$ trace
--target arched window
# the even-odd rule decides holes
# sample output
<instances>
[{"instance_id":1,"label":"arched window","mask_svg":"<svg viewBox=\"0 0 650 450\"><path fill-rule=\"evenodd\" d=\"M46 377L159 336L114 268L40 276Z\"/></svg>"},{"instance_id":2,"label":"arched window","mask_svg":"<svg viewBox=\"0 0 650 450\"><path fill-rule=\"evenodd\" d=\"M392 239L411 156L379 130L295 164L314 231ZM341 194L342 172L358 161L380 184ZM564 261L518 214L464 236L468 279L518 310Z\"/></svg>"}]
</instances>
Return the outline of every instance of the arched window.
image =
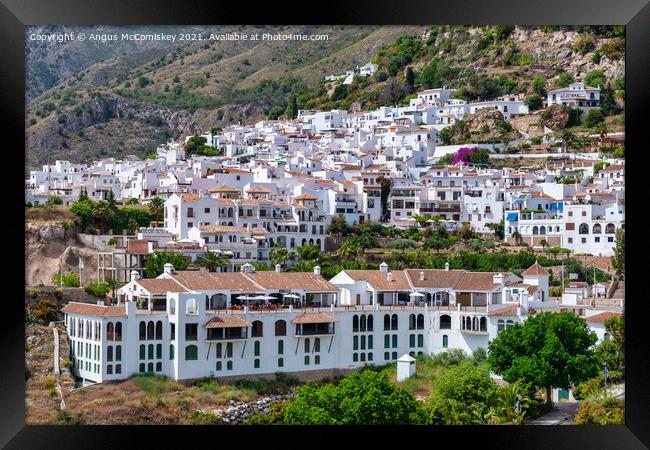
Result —
<instances>
[{"instance_id":1,"label":"arched window","mask_svg":"<svg viewBox=\"0 0 650 450\"><path fill-rule=\"evenodd\" d=\"M366 348L366 336L364 335L362 335L360 341L360 348L361 350L365 350Z\"/></svg>"},{"instance_id":2,"label":"arched window","mask_svg":"<svg viewBox=\"0 0 650 450\"><path fill-rule=\"evenodd\" d=\"M121 341L122 339L122 323L118 321L118 322L115 323L114 340L117 341Z\"/></svg>"},{"instance_id":3,"label":"arched window","mask_svg":"<svg viewBox=\"0 0 650 450\"><path fill-rule=\"evenodd\" d=\"M540 229L540 235L545 235L546 233L546 228L545 226L541 226Z\"/></svg>"},{"instance_id":4,"label":"arched window","mask_svg":"<svg viewBox=\"0 0 650 450\"><path fill-rule=\"evenodd\" d=\"M320 352L320 337L319 339L318 337L314 339L314 352Z\"/></svg>"},{"instance_id":5,"label":"arched window","mask_svg":"<svg viewBox=\"0 0 650 450\"><path fill-rule=\"evenodd\" d=\"M284 342L283 340L279 340L278 343L278 354L283 354Z\"/></svg>"},{"instance_id":6,"label":"arched window","mask_svg":"<svg viewBox=\"0 0 650 450\"><path fill-rule=\"evenodd\" d=\"M391 320L391 330L396 331L394 330L398 330L398 318L397 314L393 314Z\"/></svg>"},{"instance_id":7,"label":"arched window","mask_svg":"<svg viewBox=\"0 0 650 450\"><path fill-rule=\"evenodd\" d=\"M143 321L142 320L139 324L139 339L142 340L146 340L146 323Z\"/></svg>"},{"instance_id":8,"label":"arched window","mask_svg":"<svg viewBox=\"0 0 650 450\"><path fill-rule=\"evenodd\" d=\"M369 314L367 320L367 331L374 331L374 324L373 315L371 314Z\"/></svg>"},{"instance_id":9,"label":"arched window","mask_svg":"<svg viewBox=\"0 0 650 450\"><path fill-rule=\"evenodd\" d=\"M232 358L233 354L233 344L231 343L227 343L226 348L226 358ZM230 370L232 369L227 369ZM232 364L231 365L232 367Z\"/></svg>"},{"instance_id":10,"label":"arched window","mask_svg":"<svg viewBox=\"0 0 650 450\"><path fill-rule=\"evenodd\" d=\"M510 328L514 326L514 324L513 320L510 320L510 319L506 321L506 328Z\"/></svg>"},{"instance_id":11,"label":"arched window","mask_svg":"<svg viewBox=\"0 0 650 450\"><path fill-rule=\"evenodd\" d=\"M361 362L365 362L366 360L366 356L365 358L366 354L365 353L361 353L360 356L360 360Z\"/></svg>"},{"instance_id":12,"label":"arched window","mask_svg":"<svg viewBox=\"0 0 650 450\"><path fill-rule=\"evenodd\" d=\"M419 334L418 337L418 347L423 347L423 343L424 336L423 334Z\"/></svg>"},{"instance_id":13,"label":"arched window","mask_svg":"<svg viewBox=\"0 0 650 450\"><path fill-rule=\"evenodd\" d=\"M121 349L121 345L117 345L115 348L115 360L117 361L121 361L121 353L122 353Z\"/></svg>"},{"instance_id":14,"label":"arched window","mask_svg":"<svg viewBox=\"0 0 650 450\"><path fill-rule=\"evenodd\" d=\"M147 324L147 340L151 340L154 339L155 335L154 334L154 323L153 321L149 321Z\"/></svg>"},{"instance_id":15,"label":"arched window","mask_svg":"<svg viewBox=\"0 0 650 450\"><path fill-rule=\"evenodd\" d=\"M186 301L186 303L185 314L190 315L194 315L198 314L198 309L196 299L192 298L191 298Z\"/></svg>"},{"instance_id":16,"label":"arched window","mask_svg":"<svg viewBox=\"0 0 650 450\"><path fill-rule=\"evenodd\" d=\"M422 314L418 314L417 318L417 322L416 329L420 330L424 329L424 315Z\"/></svg>"},{"instance_id":17,"label":"arched window","mask_svg":"<svg viewBox=\"0 0 650 450\"><path fill-rule=\"evenodd\" d=\"M409 347L415 347L416 343L415 336L415 334L410 334L409 337Z\"/></svg>"},{"instance_id":18,"label":"arched window","mask_svg":"<svg viewBox=\"0 0 650 450\"><path fill-rule=\"evenodd\" d=\"M497 332L498 334L502 332L505 328L505 322L503 319L499 319L497 323Z\"/></svg>"},{"instance_id":19,"label":"arched window","mask_svg":"<svg viewBox=\"0 0 650 450\"><path fill-rule=\"evenodd\" d=\"M393 360L397 360L397 352L392 352L392 358Z\"/></svg>"},{"instance_id":20,"label":"arched window","mask_svg":"<svg viewBox=\"0 0 650 450\"><path fill-rule=\"evenodd\" d=\"M155 333L155 339L160 340L162 339L162 334L163 326L162 321L158 321L156 322Z\"/></svg>"},{"instance_id":21,"label":"arched window","mask_svg":"<svg viewBox=\"0 0 650 450\"><path fill-rule=\"evenodd\" d=\"M450 316L445 314L440 316L440 329L451 329L451 318Z\"/></svg>"},{"instance_id":22,"label":"arched window","mask_svg":"<svg viewBox=\"0 0 650 450\"><path fill-rule=\"evenodd\" d=\"M353 362L358 362L358 353L353 353Z\"/></svg>"},{"instance_id":23,"label":"arched window","mask_svg":"<svg viewBox=\"0 0 650 450\"><path fill-rule=\"evenodd\" d=\"M479 327L480 331L484 331L483 332L487 331L487 321L486 317L481 317L480 319L480 323Z\"/></svg>"},{"instance_id":24,"label":"arched window","mask_svg":"<svg viewBox=\"0 0 650 450\"><path fill-rule=\"evenodd\" d=\"M384 338L384 348L390 348L390 335L385 335Z\"/></svg>"},{"instance_id":25,"label":"arched window","mask_svg":"<svg viewBox=\"0 0 650 450\"><path fill-rule=\"evenodd\" d=\"M251 337L263 337L263 322L262 322L258 320L252 322L252 330Z\"/></svg>"},{"instance_id":26,"label":"arched window","mask_svg":"<svg viewBox=\"0 0 650 450\"><path fill-rule=\"evenodd\" d=\"M283 367L284 365L284 363L283 358L278 358L278 367Z\"/></svg>"},{"instance_id":27,"label":"arched window","mask_svg":"<svg viewBox=\"0 0 650 450\"><path fill-rule=\"evenodd\" d=\"M579 234L588 234L589 232L589 227L586 223L582 223L579 227Z\"/></svg>"},{"instance_id":28,"label":"arched window","mask_svg":"<svg viewBox=\"0 0 650 450\"><path fill-rule=\"evenodd\" d=\"M161 362L157 362L156 365L156 372L161 372L162 370L162 364Z\"/></svg>"},{"instance_id":29,"label":"arched window","mask_svg":"<svg viewBox=\"0 0 650 450\"><path fill-rule=\"evenodd\" d=\"M112 365L108 365L107 368L107 374L109 374L109 375L113 373L113 369L112 371L113 366Z\"/></svg>"},{"instance_id":30,"label":"arched window","mask_svg":"<svg viewBox=\"0 0 650 450\"><path fill-rule=\"evenodd\" d=\"M444 348L448 348L448 337L447 335L443 335L442 340L442 347Z\"/></svg>"},{"instance_id":31,"label":"arched window","mask_svg":"<svg viewBox=\"0 0 650 450\"><path fill-rule=\"evenodd\" d=\"M148 363L147 368L147 372L154 372L154 364L152 363Z\"/></svg>"},{"instance_id":32,"label":"arched window","mask_svg":"<svg viewBox=\"0 0 650 450\"><path fill-rule=\"evenodd\" d=\"M594 224L593 228L592 229L592 233L595 234L601 234L602 232L602 226L599 224Z\"/></svg>"},{"instance_id":33,"label":"arched window","mask_svg":"<svg viewBox=\"0 0 650 450\"><path fill-rule=\"evenodd\" d=\"M162 359L162 344L157 344L156 347L156 358L158 359Z\"/></svg>"},{"instance_id":34,"label":"arched window","mask_svg":"<svg viewBox=\"0 0 650 450\"><path fill-rule=\"evenodd\" d=\"M304 342L304 351L305 353L309 353L310 351L310 341L307 337Z\"/></svg>"},{"instance_id":35,"label":"arched window","mask_svg":"<svg viewBox=\"0 0 650 450\"><path fill-rule=\"evenodd\" d=\"M471 318L470 317L466 317L465 322L465 329L467 330L471 330L472 328Z\"/></svg>"},{"instance_id":36,"label":"arched window","mask_svg":"<svg viewBox=\"0 0 650 450\"><path fill-rule=\"evenodd\" d=\"M117 364L115 367L115 374L121 374L121 364Z\"/></svg>"},{"instance_id":37,"label":"arched window","mask_svg":"<svg viewBox=\"0 0 650 450\"><path fill-rule=\"evenodd\" d=\"M111 346L107 346L107 361L113 361L113 347Z\"/></svg>"},{"instance_id":38,"label":"arched window","mask_svg":"<svg viewBox=\"0 0 650 450\"><path fill-rule=\"evenodd\" d=\"M259 356L260 354L260 341L255 341L254 344L254 356Z\"/></svg>"},{"instance_id":39,"label":"arched window","mask_svg":"<svg viewBox=\"0 0 650 450\"><path fill-rule=\"evenodd\" d=\"M258 359L254 359L254 368L259 368L260 366L260 360Z\"/></svg>"},{"instance_id":40,"label":"arched window","mask_svg":"<svg viewBox=\"0 0 650 450\"><path fill-rule=\"evenodd\" d=\"M277 320L275 323L275 336L286 336L286 321L282 320Z\"/></svg>"},{"instance_id":41,"label":"arched window","mask_svg":"<svg viewBox=\"0 0 650 450\"><path fill-rule=\"evenodd\" d=\"M310 363L310 357L309 355L305 355L304 358L304 363L305 365L309 365Z\"/></svg>"},{"instance_id":42,"label":"arched window","mask_svg":"<svg viewBox=\"0 0 650 450\"><path fill-rule=\"evenodd\" d=\"M353 332L358 332L359 330L359 318L356 314L354 315L353 316Z\"/></svg>"},{"instance_id":43,"label":"arched window","mask_svg":"<svg viewBox=\"0 0 650 450\"><path fill-rule=\"evenodd\" d=\"M393 348L397 348L398 344L398 335L394 334L393 336L392 334L392 346Z\"/></svg>"},{"instance_id":44,"label":"arched window","mask_svg":"<svg viewBox=\"0 0 650 450\"><path fill-rule=\"evenodd\" d=\"M148 347L148 359L153 359L154 357L154 346L153 344L149 344Z\"/></svg>"},{"instance_id":45,"label":"arched window","mask_svg":"<svg viewBox=\"0 0 650 450\"><path fill-rule=\"evenodd\" d=\"M610 223L606 225L606 229L605 233L608 234L614 234L615 232L615 228L614 224Z\"/></svg>"},{"instance_id":46,"label":"arched window","mask_svg":"<svg viewBox=\"0 0 650 450\"><path fill-rule=\"evenodd\" d=\"M355 335L353 337L353 350L358 350L358 337L359 336Z\"/></svg>"},{"instance_id":47,"label":"arched window","mask_svg":"<svg viewBox=\"0 0 650 450\"><path fill-rule=\"evenodd\" d=\"M319 365L320 363L320 355L315 355L314 362L315 365Z\"/></svg>"},{"instance_id":48,"label":"arched window","mask_svg":"<svg viewBox=\"0 0 650 450\"><path fill-rule=\"evenodd\" d=\"M169 348L169 358L170 360L174 360L175 356L175 347L172 343Z\"/></svg>"},{"instance_id":49,"label":"arched window","mask_svg":"<svg viewBox=\"0 0 650 450\"><path fill-rule=\"evenodd\" d=\"M109 322L107 325L107 330L106 337L107 341L113 341L114 339L114 326L112 322Z\"/></svg>"},{"instance_id":50,"label":"arched window","mask_svg":"<svg viewBox=\"0 0 650 450\"><path fill-rule=\"evenodd\" d=\"M364 332L367 330L367 320L365 315L361 315L360 320L359 327L359 331Z\"/></svg>"},{"instance_id":51,"label":"arched window","mask_svg":"<svg viewBox=\"0 0 650 450\"><path fill-rule=\"evenodd\" d=\"M477 317L473 317L472 320L472 330L474 331L478 331L478 319Z\"/></svg>"},{"instance_id":52,"label":"arched window","mask_svg":"<svg viewBox=\"0 0 650 450\"><path fill-rule=\"evenodd\" d=\"M388 352L384 352L384 360L389 360L390 358L390 353Z\"/></svg>"},{"instance_id":53,"label":"arched window","mask_svg":"<svg viewBox=\"0 0 650 450\"><path fill-rule=\"evenodd\" d=\"M409 317L409 330L414 330L416 327L416 319L415 314L410 314Z\"/></svg>"},{"instance_id":54,"label":"arched window","mask_svg":"<svg viewBox=\"0 0 650 450\"><path fill-rule=\"evenodd\" d=\"M169 306L170 314L173 315L175 314L175 298L174 300L173 298L169 300Z\"/></svg>"},{"instance_id":55,"label":"arched window","mask_svg":"<svg viewBox=\"0 0 650 450\"><path fill-rule=\"evenodd\" d=\"M226 369L228 370L232 370L233 368L233 362L230 360L226 362Z\"/></svg>"},{"instance_id":56,"label":"arched window","mask_svg":"<svg viewBox=\"0 0 650 450\"><path fill-rule=\"evenodd\" d=\"M145 363L140 363L139 366L139 371L140 373L144 373L145 371Z\"/></svg>"},{"instance_id":57,"label":"arched window","mask_svg":"<svg viewBox=\"0 0 650 450\"><path fill-rule=\"evenodd\" d=\"M534 235L538 235L539 234L539 230L537 225L533 226L532 230L532 234Z\"/></svg>"},{"instance_id":58,"label":"arched window","mask_svg":"<svg viewBox=\"0 0 650 450\"><path fill-rule=\"evenodd\" d=\"M144 344L141 344L139 347L139 358L140 360L144 360L146 357L146 348Z\"/></svg>"},{"instance_id":59,"label":"arched window","mask_svg":"<svg viewBox=\"0 0 650 450\"><path fill-rule=\"evenodd\" d=\"M195 345L187 345L185 349L185 360L197 360L198 358L198 347Z\"/></svg>"},{"instance_id":60,"label":"arched window","mask_svg":"<svg viewBox=\"0 0 650 450\"><path fill-rule=\"evenodd\" d=\"M221 371L222 369L222 363L221 361L217 361L216 364L216 369L217 371Z\"/></svg>"},{"instance_id":61,"label":"arched window","mask_svg":"<svg viewBox=\"0 0 650 450\"><path fill-rule=\"evenodd\" d=\"M367 340L368 345L368 349L373 349L373 336L371 335L368 336L368 342Z\"/></svg>"},{"instance_id":62,"label":"arched window","mask_svg":"<svg viewBox=\"0 0 650 450\"><path fill-rule=\"evenodd\" d=\"M216 358L222 358L222 345L221 343L217 343L216 346Z\"/></svg>"},{"instance_id":63,"label":"arched window","mask_svg":"<svg viewBox=\"0 0 650 450\"><path fill-rule=\"evenodd\" d=\"M390 316L389 314L385 314L384 317L384 330L390 330L390 320L391 322Z\"/></svg>"}]
</instances>

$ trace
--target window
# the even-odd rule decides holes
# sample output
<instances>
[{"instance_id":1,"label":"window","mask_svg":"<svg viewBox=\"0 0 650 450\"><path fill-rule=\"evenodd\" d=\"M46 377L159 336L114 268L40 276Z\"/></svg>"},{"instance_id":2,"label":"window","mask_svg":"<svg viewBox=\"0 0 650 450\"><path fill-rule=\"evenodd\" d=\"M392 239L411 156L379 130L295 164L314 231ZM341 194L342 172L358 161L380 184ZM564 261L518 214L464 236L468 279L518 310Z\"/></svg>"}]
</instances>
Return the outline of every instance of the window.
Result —
<instances>
[{"instance_id":1,"label":"window","mask_svg":"<svg viewBox=\"0 0 650 450\"><path fill-rule=\"evenodd\" d=\"M314 362L315 365L319 365L320 363L320 355L315 355Z\"/></svg>"},{"instance_id":2,"label":"window","mask_svg":"<svg viewBox=\"0 0 650 450\"><path fill-rule=\"evenodd\" d=\"M384 329L385 331L390 330L390 315L386 314L384 316Z\"/></svg>"},{"instance_id":3,"label":"window","mask_svg":"<svg viewBox=\"0 0 650 450\"><path fill-rule=\"evenodd\" d=\"M589 227L586 223L582 223L579 227L579 234L588 234L589 232Z\"/></svg>"},{"instance_id":4,"label":"window","mask_svg":"<svg viewBox=\"0 0 650 450\"><path fill-rule=\"evenodd\" d=\"M171 323L170 326L170 340L174 340L175 338L175 324Z\"/></svg>"},{"instance_id":5,"label":"window","mask_svg":"<svg viewBox=\"0 0 650 450\"><path fill-rule=\"evenodd\" d=\"M412 330L416 328L416 321L415 314L410 314L409 317L409 330Z\"/></svg>"},{"instance_id":6,"label":"window","mask_svg":"<svg viewBox=\"0 0 650 450\"><path fill-rule=\"evenodd\" d=\"M397 314L393 314L391 320L391 330L396 331L394 330L398 330L398 318Z\"/></svg>"},{"instance_id":7,"label":"window","mask_svg":"<svg viewBox=\"0 0 650 450\"><path fill-rule=\"evenodd\" d=\"M198 347L195 345L187 345L185 349L185 360L197 360L198 358Z\"/></svg>"},{"instance_id":8,"label":"window","mask_svg":"<svg viewBox=\"0 0 650 450\"><path fill-rule=\"evenodd\" d=\"M277 320L275 323L275 336L286 336L286 321L282 320Z\"/></svg>"},{"instance_id":9,"label":"window","mask_svg":"<svg viewBox=\"0 0 650 450\"><path fill-rule=\"evenodd\" d=\"M373 315L369 314L367 320L367 331L374 331L373 328Z\"/></svg>"},{"instance_id":10,"label":"window","mask_svg":"<svg viewBox=\"0 0 650 450\"><path fill-rule=\"evenodd\" d=\"M397 360L397 352L392 352L392 358L393 360Z\"/></svg>"},{"instance_id":11,"label":"window","mask_svg":"<svg viewBox=\"0 0 650 450\"><path fill-rule=\"evenodd\" d=\"M360 341L360 346L361 350L365 350L366 348L366 336L364 335L362 335Z\"/></svg>"},{"instance_id":12,"label":"window","mask_svg":"<svg viewBox=\"0 0 650 450\"><path fill-rule=\"evenodd\" d=\"M162 364L161 362L157 362L156 365L156 372L161 372L162 370Z\"/></svg>"},{"instance_id":13,"label":"window","mask_svg":"<svg viewBox=\"0 0 650 450\"><path fill-rule=\"evenodd\" d=\"M169 358L170 360L174 360L175 356L175 347L172 343L169 348Z\"/></svg>"},{"instance_id":14,"label":"window","mask_svg":"<svg viewBox=\"0 0 650 450\"><path fill-rule=\"evenodd\" d=\"M389 352L384 352L384 360L388 360L390 359L390 355Z\"/></svg>"},{"instance_id":15,"label":"window","mask_svg":"<svg viewBox=\"0 0 650 450\"><path fill-rule=\"evenodd\" d=\"M259 359L255 359L254 362L254 368L259 368L260 366L260 361Z\"/></svg>"},{"instance_id":16,"label":"window","mask_svg":"<svg viewBox=\"0 0 650 450\"><path fill-rule=\"evenodd\" d=\"M444 348L448 348L448 337L447 335L443 335L442 340L442 347Z\"/></svg>"},{"instance_id":17,"label":"window","mask_svg":"<svg viewBox=\"0 0 650 450\"><path fill-rule=\"evenodd\" d=\"M278 343L278 354L283 354L284 342L283 340L279 340Z\"/></svg>"},{"instance_id":18,"label":"window","mask_svg":"<svg viewBox=\"0 0 650 450\"><path fill-rule=\"evenodd\" d=\"M353 336L353 350L358 350L358 336L354 335L356 336Z\"/></svg>"},{"instance_id":19,"label":"window","mask_svg":"<svg viewBox=\"0 0 650 450\"><path fill-rule=\"evenodd\" d=\"M304 342L304 352L309 353L310 351L310 341L307 337Z\"/></svg>"},{"instance_id":20,"label":"window","mask_svg":"<svg viewBox=\"0 0 650 450\"><path fill-rule=\"evenodd\" d=\"M445 315L440 316L440 329L451 329L451 318L450 316L445 314Z\"/></svg>"},{"instance_id":21,"label":"window","mask_svg":"<svg viewBox=\"0 0 650 450\"><path fill-rule=\"evenodd\" d=\"M398 335L394 334L396 335L392 335L392 347L395 348L398 346Z\"/></svg>"},{"instance_id":22,"label":"window","mask_svg":"<svg viewBox=\"0 0 650 450\"><path fill-rule=\"evenodd\" d=\"M316 337L314 341L314 351L316 352L320 352L320 338ZM362 339L363 341L363 338Z\"/></svg>"},{"instance_id":23,"label":"window","mask_svg":"<svg viewBox=\"0 0 650 450\"><path fill-rule=\"evenodd\" d=\"M113 373L113 367L112 365L108 365L107 368L107 374L109 374L109 375Z\"/></svg>"},{"instance_id":24,"label":"window","mask_svg":"<svg viewBox=\"0 0 650 450\"><path fill-rule=\"evenodd\" d=\"M365 332L367 329L367 320L365 315L361 315L359 323L359 329L361 332Z\"/></svg>"},{"instance_id":25,"label":"window","mask_svg":"<svg viewBox=\"0 0 650 450\"><path fill-rule=\"evenodd\" d=\"M358 362L358 353L353 353L353 362Z\"/></svg>"},{"instance_id":26,"label":"window","mask_svg":"<svg viewBox=\"0 0 650 450\"><path fill-rule=\"evenodd\" d=\"M154 364L152 363L148 363L147 368L147 372L153 372L154 370Z\"/></svg>"},{"instance_id":27,"label":"window","mask_svg":"<svg viewBox=\"0 0 650 450\"><path fill-rule=\"evenodd\" d=\"M373 349L373 336L371 335L369 335L367 341L368 345L368 349Z\"/></svg>"},{"instance_id":28,"label":"window","mask_svg":"<svg viewBox=\"0 0 650 450\"><path fill-rule=\"evenodd\" d=\"M424 328L424 315L422 314L418 314L417 319L416 329L421 330L425 329Z\"/></svg>"},{"instance_id":29,"label":"window","mask_svg":"<svg viewBox=\"0 0 650 450\"><path fill-rule=\"evenodd\" d=\"M260 341L255 341L254 344L254 356L260 356Z\"/></svg>"},{"instance_id":30,"label":"window","mask_svg":"<svg viewBox=\"0 0 650 450\"><path fill-rule=\"evenodd\" d=\"M144 344L141 344L139 348L139 359L144 360L146 356L146 349Z\"/></svg>"},{"instance_id":31,"label":"window","mask_svg":"<svg viewBox=\"0 0 650 450\"><path fill-rule=\"evenodd\" d=\"M410 334L409 337L409 347L415 347L415 336L414 334Z\"/></svg>"},{"instance_id":32,"label":"window","mask_svg":"<svg viewBox=\"0 0 650 450\"><path fill-rule=\"evenodd\" d=\"M154 339L154 323L153 321L149 321L147 325L147 340L151 340Z\"/></svg>"},{"instance_id":33,"label":"window","mask_svg":"<svg viewBox=\"0 0 650 450\"><path fill-rule=\"evenodd\" d=\"M384 338L384 348L390 348L390 335L385 335Z\"/></svg>"},{"instance_id":34,"label":"window","mask_svg":"<svg viewBox=\"0 0 650 450\"><path fill-rule=\"evenodd\" d=\"M186 310L185 314L188 315L194 315L198 314L198 310L197 303L196 299L192 298L191 298L187 300L186 305Z\"/></svg>"},{"instance_id":35,"label":"window","mask_svg":"<svg viewBox=\"0 0 650 450\"><path fill-rule=\"evenodd\" d=\"M310 359L309 355L305 355L304 358L304 365L309 365L310 363Z\"/></svg>"},{"instance_id":36,"label":"window","mask_svg":"<svg viewBox=\"0 0 650 450\"><path fill-rule=\"evenodd\" d=\"M418 337L418 347L423 347L423 342L424 336L423 334L419 334Z\"/></svg>"},{"instance_id":37,"label":"window","mask_svg":"<svg viewBox=\"0 0 650 450\"><path fill-rule=\"evenodd\" d=\"M359 330L359 317L356 315L354 315L353 318L353 332L358 332Z\"/></svg>"},{"instance_id":38,"label":"window","mask_svg":"<svg viewBox=\"0 0 650 450\"><path fill-rule=\"evenodd\" d=\"M149 344L148 347L148 359L153 359L154 357L154 346L153 344Z\"/></svg>"},{"instance_id":39,"label":"window","mask_svg":"<svg viewBox=\"0 0 650 450\"><path fill-rule=\"evenodd\" d=\"M169 302L170 314L173 315L175 314L175 299L170 299Z\"/></svg>"},{"instance_id":40,"label":"window","mask_svg":"<svg viewBox=\"0 0 650 450\"><path fill-rule=\"evenodd\" d=\"M115 374L121 374L121 364L117 364L115 367Z\"/></svg>"},{"instance_id":41,"label":"window","mask_svg":"<svg viewBox=\"0 0 650 450\"><path fill-rule=\"evenodd\" d=\"M233 370L233 362L231 361L227 361L226 365L226 369L229 370Z\"/></svg>"},{"instance_id":42,"label":"window","mask_svg":"<svg viewBox=\"0 0 650 450\"><path fill-rule=\"evenodd\" d=\"M146 340L146 323L143 321L142 320L139 324L139 339L142 340Z\"/></svg>"},{"instance_id":43,"label":"window","mask_svg":"<svg viewBox=\"0 0 650 450\"><path fill-rule=\"evenodd\" d=\"M185 324L185 340L188 341L193 341L197 340L197 336L198 324Z\"/></svg>"},{"instance_id":44,"label":"window","mask_svg":"<svg viewBox=\"0 0 650 450\"><path fill-rule=\"evenodd\" d=\"M107 341L112 341L114 338L114 326L112 322L109 322L107 325L107 330L106 337Z\"/></svg>"},{"instance_id":45,"label":"window","mask_svg":"<svg viewBox=\"0 0 650 450\"><path fill-rule=\"evenodd\" d=\"M283 367L284 365L284 363L283 358L278 358L278 367Z\"/></svg>"},{"instance_id":46,"label":"window","mask_svg":"<svg viewBox=\"0 0 650 450\"><path fill-rule=\"evenodd\" d=\"M505 328L505 322L503 319L499 319L497 323L497 334L500 334Z\"/></svg>"},{"instance_id":47,"label":"window","mask_svg":"<svg viewBox=\"0 0 650 450\"><path fill-rule=\"evenodd\" d=\"M113 348L112 346L108 346L107 349L107 361L113 361Z\"/></svg>"},{"instance_id":48,"label":"window","mask_svg":"<svg viewBox=\"0 0 650 450\"><path fill-rule=\"evenodd\" d=\"M162 328L163 326L162 321L158 321L156 322L155 331L155 339L157 340L161 340L162 338Z\"/></svg>"},{"instance_id":49,"label":"window","mask_svg":"<svg viewBox=\"0 0 650 450\"><path fill-rule=\"evenodd\" d=\"M140 363L139 366L139 371L140 373L144 373L145 371L145 363Z\"/></svg>"},{"instance_id":50,"label":"window","mask_svg":"<svg viewBox=\"0 0 650 450\"><path fill-rule=\"evenodd\" d=\"M257 320L252 322L252 328L251 337L262 337L263 335L263 324L261 321Z\"/></svg>"},{"instance_id":51,"label":"window","mask_svg":"<svg viewBox=\"0 0 650 450\"><path fill-rule=\"evenodd\" d=\"M158 359L162 359L162 344L157 344L156 347L156 358Z\"/></svg>"},{"instance_id":52,"label":"window","mask_svg":"<svg viewBox=\"0 0 650 450\"><path fill-rule=\"evenodd\" d=\"M122 351L121 349L121 345L117 345L115 348L115 361L121 361L121 355Z\"/></svg>"},{"instance_id":53,"label":"window","mask_svg":"<svg viewBox=\"0 0 650 450\"><path fill-rule=\"evenodd\" d=\"M231 343L227 343L226 348L226 358L232 358L233 352L233 344Z\"/></svg>"}]
</instances>

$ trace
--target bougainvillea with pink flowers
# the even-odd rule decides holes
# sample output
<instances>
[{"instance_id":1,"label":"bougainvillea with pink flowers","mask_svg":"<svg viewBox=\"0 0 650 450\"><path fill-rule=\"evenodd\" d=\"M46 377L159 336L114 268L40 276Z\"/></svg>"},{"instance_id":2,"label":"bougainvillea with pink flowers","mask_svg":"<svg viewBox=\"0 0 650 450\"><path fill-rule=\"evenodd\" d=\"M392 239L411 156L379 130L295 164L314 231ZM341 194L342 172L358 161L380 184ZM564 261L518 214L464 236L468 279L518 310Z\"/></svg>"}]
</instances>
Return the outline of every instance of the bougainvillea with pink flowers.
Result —
<instances>
[{"instance_id":1,"label":"bougainvillea with pink flowers","mask_svg":"<svg viewBox=\"0 0 650 450\"><path fill-rule=\"evenodd\" d=\"M468 164L470 163L469 159L469 155L479 147L461 147L457 152L452 161L452 164L456 164L459 162L463 162L463 164Z\"/></svg>"}]
</instances>

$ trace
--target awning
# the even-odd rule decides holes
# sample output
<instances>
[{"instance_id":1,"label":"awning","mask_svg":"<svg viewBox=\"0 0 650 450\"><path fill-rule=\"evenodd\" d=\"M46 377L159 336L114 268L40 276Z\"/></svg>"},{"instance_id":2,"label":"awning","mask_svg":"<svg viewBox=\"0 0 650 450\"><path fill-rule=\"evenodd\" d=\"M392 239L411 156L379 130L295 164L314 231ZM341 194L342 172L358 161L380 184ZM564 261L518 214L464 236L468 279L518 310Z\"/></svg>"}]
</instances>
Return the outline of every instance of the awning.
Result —
<instances>
[{"instance_id":1,"label":"awning","mask_svg":"<svg viewBox=\"0 0 650 450\"><path fill-rule=\"evenodd\" d=\"M253 325L240 317L233 315L223 315L214 317L204 324L203 325L204 328L233 328L248 327Z\"/></svg>"},{"instance_id":2,"label":"awning","mask_svg":"<svg viewBox=\"0 0 650 450\"><path fill-rule=\"evenodd\" d=\"M507 217L507 221L512 222L514 222L518 220L518 214L516 213L508 213Z\"/></svg>"}]
</instances>

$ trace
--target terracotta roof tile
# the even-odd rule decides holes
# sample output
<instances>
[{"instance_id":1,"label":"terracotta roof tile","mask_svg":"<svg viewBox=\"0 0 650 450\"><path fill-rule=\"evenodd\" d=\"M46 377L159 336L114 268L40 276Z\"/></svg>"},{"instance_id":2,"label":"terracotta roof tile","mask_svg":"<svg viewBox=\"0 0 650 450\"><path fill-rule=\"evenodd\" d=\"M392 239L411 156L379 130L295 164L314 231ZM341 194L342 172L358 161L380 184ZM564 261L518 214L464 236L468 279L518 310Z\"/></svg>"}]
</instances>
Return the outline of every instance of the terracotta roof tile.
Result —
<instances>
[{"instance_id":1,"label":"terracotta roof tile","mask_svg":"<svg viewBox=\"0 0 650 450\"><path fill-rule=\"evenodd\" d=\"M592 323L604 323L604 321L613 317L619 317L623 314L617 312L605 311L604 312L587 317L586 316L586 321Z\"/></svg>"},{"instance_id":2,"label":"terracotta roof tile","mask_svg":"<svg viewBox=\"0 0 650 450\"><path fill-rule=\"evenodd\" d=\"M70 302L60 310L63 312L97 317L126 317L126 310L124 305L109 306L105 306L93 304L73 302Z\"/></svg>"},{"instance_id":3,"label":"terracotta roof tile","mask_svg":"<svg viewBox=\"0 0 650 450\"><path fill-rule=\"evenodd\" d=\"M548 270L543 267L536 262L532 265L532 266L522 273L522 275L547 275L548 277L549 273Z\"/></svg>"},{"instance_id":4,"label":"terracotta roof tile","mask_svg":"<svg viewBox=\"0 0 650 450\"><path fill-rule=\"evenodd\" d=\"M235 315L220 315L212 318L202 325L205 328L233 328L248 327L252 325L252 324L240 317Z\"/></svg>"},{"instance_id":5,"label":"terracotta roof tile","mask_svg":"<svg viewBox=\"0 0 650 450\"><path fill-rule=\"evenodd\" d=\"M304 313L294 318L291 322L295 324L323 323L331 323L338 322L336 318L328 314L322 313Z\"/></svg>"}]
</instances>

